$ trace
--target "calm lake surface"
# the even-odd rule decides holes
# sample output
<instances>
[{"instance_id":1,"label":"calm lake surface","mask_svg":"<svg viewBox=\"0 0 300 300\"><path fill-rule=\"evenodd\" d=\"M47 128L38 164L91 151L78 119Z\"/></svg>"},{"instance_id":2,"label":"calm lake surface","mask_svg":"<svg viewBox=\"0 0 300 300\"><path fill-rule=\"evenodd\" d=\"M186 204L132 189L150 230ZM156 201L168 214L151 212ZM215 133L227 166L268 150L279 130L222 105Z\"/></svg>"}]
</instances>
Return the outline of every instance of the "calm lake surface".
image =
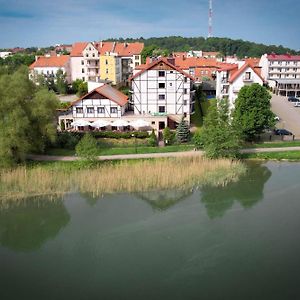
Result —
<instances>
[{"instance_id":1,"label":"calm lake surface","mask_svg":"<svg viewBox=\"0 0 300 300\"><path fill-rule=\"evenodd\" d=\"M87 194L68 194L62 200L28 199L20 203L2 207L0 211L0 300L15 299L102 299L256 299L300 299L300 163L251 163L248 174L239 181L224 188L207 188L191 191L167 191L151 193L109 195L96 199Z\"/></svg>"}]
</instances>

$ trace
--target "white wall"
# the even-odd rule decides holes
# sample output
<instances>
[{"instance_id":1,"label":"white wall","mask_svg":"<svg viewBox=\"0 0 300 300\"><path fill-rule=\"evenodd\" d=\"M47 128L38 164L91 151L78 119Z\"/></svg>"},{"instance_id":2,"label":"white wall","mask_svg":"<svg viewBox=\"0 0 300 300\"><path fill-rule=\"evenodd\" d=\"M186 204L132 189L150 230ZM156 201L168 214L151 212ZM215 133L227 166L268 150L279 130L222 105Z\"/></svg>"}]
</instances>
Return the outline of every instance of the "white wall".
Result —
<instances>
[{"instance_id":1,"label":"white wall","mask_svg":"<svg viewBox=\"0 0 300 300\"><path fill-rule=\"evenodd\" d=\"M79 118L83 118L91 120L97 118L118 118L122 116L124 114L125 110L125 106L122 107L114 102L108 99L85 99L80 101L73 105L73 109L72 111L73 117L74 119ZM77 113L75 109L80 107L84 108L83 109L83 113ZM94 113L88 113L87 110L88 107L93 107L94 109ZM104 113L98 113L98 107L104 107ZM111 113L111 108L117 108L117 113Z\"/></svg>"},{"instance_id":2,"label":"white wall","mask_svg":"<svg viewBox=\"0 0 300 300\"><path fill-rule=\"evenodd\" d=\"M158 70L149 70L144 72L133 80L132 85L133 91L134 111L135 115L142 114L151 114L160 112L159 107L164 105L166 114L179 115L183 115L185 112L188 116L190 113L190 80L188 77L186 82L184 82L184 76L176 70L169 70L165 71L166 77L158 77ZM164 83L166 88L159 88L159 83ZM165 95L165 99L159 99L159 95ZM184 92L186 88L186 95Z\"/></svg>"}]
</instances>

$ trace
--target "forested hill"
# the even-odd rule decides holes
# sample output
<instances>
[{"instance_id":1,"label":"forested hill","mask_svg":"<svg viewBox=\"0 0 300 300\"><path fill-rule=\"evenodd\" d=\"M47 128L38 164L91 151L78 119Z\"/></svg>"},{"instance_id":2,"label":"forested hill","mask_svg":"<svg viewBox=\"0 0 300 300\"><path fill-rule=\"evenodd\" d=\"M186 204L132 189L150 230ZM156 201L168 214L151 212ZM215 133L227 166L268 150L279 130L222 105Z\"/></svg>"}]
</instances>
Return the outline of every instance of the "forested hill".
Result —
<instances>
[{"instance_id":1,"label":"forested hill","mask_svg":"<svg viewBox=\"0 0 300 300\"><path fill-rule=\"evenodd\" d=\"M222 55L232 55L236 54L238 57L242 58L246 56L251 57L259 57L263 54L268 53L286 54L284 53L296 54L300 54L300 51L296 51L292 49L286 48L282 46L268 45L260 44L239 39L235 40L227 38L221 38L215 37L211 38L197 37L189 38L177 36L172 36L168 37L150 38L146 39L142 38L136 39L125 39L121 38L117 40L115 39L107 39L111 41L113 40L120 42L143 42L146 47L151 47L152 49L154 45L157 49L166 50L169 52L178 51L198 50L207 51L216 51L221 52Z\"/></svg>"}]
</instances>

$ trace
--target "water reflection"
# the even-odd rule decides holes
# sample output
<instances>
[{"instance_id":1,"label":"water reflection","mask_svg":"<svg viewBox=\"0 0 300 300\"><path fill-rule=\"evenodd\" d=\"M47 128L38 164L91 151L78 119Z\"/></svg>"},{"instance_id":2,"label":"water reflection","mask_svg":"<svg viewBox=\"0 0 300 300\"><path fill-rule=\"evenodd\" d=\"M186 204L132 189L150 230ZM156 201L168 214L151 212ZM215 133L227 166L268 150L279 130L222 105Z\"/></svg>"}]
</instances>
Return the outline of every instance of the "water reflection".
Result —
<instances>
[{"instance_id":1,"label":"water reflection","mask_svg":"<svg viewBox=\"0 0 300 300\"><path fill-rule=\"evenodd\" d=\"M141 199L151 205L152 208L159 210L166 210L177 203L184 200L190 195L192 194L192 191L188 190L163 190L165 191L161 191L137 193L134 195L138 198Z\"/></svg>"},{"instance_id":2,"label":"water reflection","mask_svg":"<svg viewBox=\"0 0 300 300\"><path fill-rule=\"evenodd\" d=\"M9 207L0 209L0 243L1 245L17 251L31 251L39 249L48 239L53 239L63 227L67 225L70 219L70 217L64 205L62 200L55 200L43 199L37 200L30 198L18 202L10 203Z\"/></svg>"},{"instance_id":3,"label":"water reflection","mask_svg":"<svg viewBox=\"0 0 300 300\"><path fill-rule=\"evenodd\" d=\"M243 176L242 176L238 182L229 184L225 187L205 187L201 189L201 202L205 205L207 212L208 216L211 218L219 217L223 216L226 211L231 208L235 201L239 202L244 208L250 208L258 202L263 198L263 192L265 183L268 181L272 174L272 172L265 166L261 164L257 163L251 163L251 165L248 169L248 172Z\"/></svg>"}]
</instances>

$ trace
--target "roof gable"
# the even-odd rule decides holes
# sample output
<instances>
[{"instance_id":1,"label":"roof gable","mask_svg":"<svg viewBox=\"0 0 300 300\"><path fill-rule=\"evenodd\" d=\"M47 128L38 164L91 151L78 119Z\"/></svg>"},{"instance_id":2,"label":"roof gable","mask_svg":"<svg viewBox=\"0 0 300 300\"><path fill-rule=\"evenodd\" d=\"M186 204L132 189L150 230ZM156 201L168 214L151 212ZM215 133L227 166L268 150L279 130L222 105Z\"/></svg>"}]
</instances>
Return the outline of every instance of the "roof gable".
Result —
<instances>
[{"instance_id":1,"label":"roof gable","mask_svg":"<svg viewBox=\"0 0 300 300\"><path fill-rule=\"evenodd\" d=\"M242 74L249 68L250 69L263 81L264 81L260 74L259 74L258 70L251 66L250 64L246 63L243 66L235 72L231 74L230 79L229 77L229 82L232 83Z\"/></svg>"},{"instance_id":2,"label":"roof gable","mask_svg":"<svg viewBox=\"0 0 300 300\"><path fill-rule=\"evenodd\" d=\"M139 76L145 72L149 70L153 69L160 64L162 64L169 67L170 68L177 71L186 77L187 77L194 81L194 78L189 74L185 72L179 68L168 62L166 58L162 58L160 59L155 61L147 65L139 72L132 76L129 80L132 80Z\"/></svg>"},{"instance_id":3,"label":"roof gable","mask_svg":"<svg viewBox=\"0 0 300 300\"><path fill-rule=\"evenodd\" d=\"M89 43L87 42L78 42L73 44L72 49L70 56L73 57L80 57L84 55L82 53L86 47Z\"/></svg>"},{"instance_id":4,"label":"roof gable","mask_svg":"<svg viewBox=\"0 0 300 300\"><path fill-rule=\"evenodd\" d=\"M110 86L110 85L105 84L95 89L78 99L72 102L70 106L74 106L75 105L79 102L83 100L90 99L108 99L114 102L118 105L123 106L128 103L128 97L124 94L116 89Z\"/></svg>"}]
</instances>

